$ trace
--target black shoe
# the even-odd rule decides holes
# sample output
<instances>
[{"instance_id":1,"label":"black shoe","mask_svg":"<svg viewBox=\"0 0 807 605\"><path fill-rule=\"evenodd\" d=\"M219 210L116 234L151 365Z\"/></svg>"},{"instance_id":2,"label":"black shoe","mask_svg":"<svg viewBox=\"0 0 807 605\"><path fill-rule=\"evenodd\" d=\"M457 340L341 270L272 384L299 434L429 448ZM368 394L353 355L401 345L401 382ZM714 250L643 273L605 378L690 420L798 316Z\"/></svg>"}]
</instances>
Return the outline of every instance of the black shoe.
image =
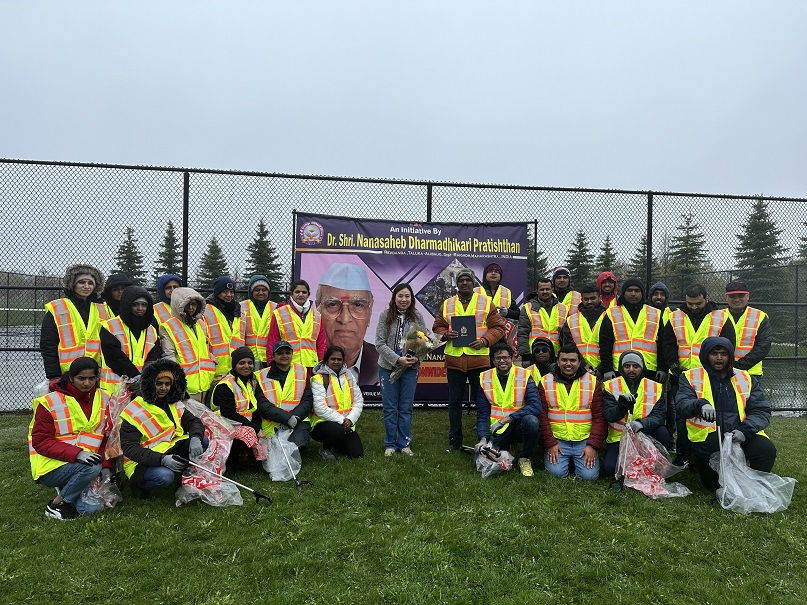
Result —
<instances>
[{"instance_id":1,"label":"black shoe","mask_svg":"<svg viewBox=\"0 0 807 605\"><path fill-rule=\"evenodd\" d=\"M460 450L462 448L462 444L457 442L452 441L447 445L446 450L447 453L451 453L451 452Z\"/></svg>"},{"instance_id":2,"label":"black shoe","mask_svg":"<svg viewBox=\"0 0 807 605\"><path fill-rule=\"evenodd\" d=\"M689 460L689 455L684 454L682 453L678 453L675 458L673 464L676 466L683 467L688 464Z\"/></svg>"},{"instance_id":3,"label":"black shoe","mask_svg":"<svg viewBox=\"0 0 807 605\"><path fill-rule=\"evenodd\" d=\"M139 484L133 481L130 481L130 491L133 499L142 500L146 500L150 499L151 495L150 490L146 490Z\"/></svg>"},{"instance_id":4,"label":"black shoe","mask_svg":"<svg viewBox=\"0 0 807 605\"><path fill-rule=\"evenodd\" d=\"M64 500L56 504L52 501L47 504L45 508L45 517L64 521L69 520L75 520L80 516L74 506L68 502Z\"/></svg>"}]
</instances>

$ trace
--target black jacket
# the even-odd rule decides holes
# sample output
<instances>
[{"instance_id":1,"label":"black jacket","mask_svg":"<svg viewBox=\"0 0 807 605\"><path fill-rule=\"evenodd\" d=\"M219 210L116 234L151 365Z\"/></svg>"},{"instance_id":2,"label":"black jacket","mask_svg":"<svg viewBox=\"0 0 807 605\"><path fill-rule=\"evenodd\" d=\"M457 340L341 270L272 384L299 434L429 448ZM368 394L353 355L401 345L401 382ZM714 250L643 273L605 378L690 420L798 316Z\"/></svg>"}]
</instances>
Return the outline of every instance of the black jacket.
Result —
<instances>
[{"instance_id":1,"label":"black jacket","mask_svg":"<svg viewBox=\"0 0 807 605\"><path fill-rule=\"evenodd\" d=\"M262 401L258 401L258 411L261 417L271 421L283 424L287 424L289 418L292 414L297 417L299 422L303 420L313 411L313 395L309 383L305 387L300 401L290 413L272 403L265 396ZM266 377L270 379L279 381L281 385L285 385L285 382L291 369L284 371L278 368L274 362L266 369Z\"/></svg>"},{"instance_id":2,"label":"black jacket","mask_svg":"<svg viewBox=\"0 0 807 605\"><path fill-rule=\"evenodd\" d=\"M43 360L45 375L50 380L58 378L63 374L59 363L58 350L60 339L55 319L51 313L46 313L41 326L40 341L40 350ZM95 304L103 305L103 301L94 294L83 300L79 299L73 292L66 292L64 297L73 303L83 320L86 328L89 320L90 305Z\"/></svg>"},{"instance_id":3,"label":"black jacket","mask_svg":"<svg viewBox=\"0 0 807 605\"><path fill-rule=\"evenodd\" d=\"M680 371L676 371L680 366L678 355L678 343L672 320L664 326L662 338L662 348L666 367L671 369L674 374L680 374ZM717 310L717 306L713 301L709 301L703 310L699 313L693 314L686 305L683 305L675 312L680 311L686 315L690 320L694 329L697 330L703 321L712 311ZM721 330L720 336L727 338L733 343L734 337L734 332L729 321Z\"/></svg>"},{"instance_id":4,"label":"black jacket","mask_svg":"<svg viewBox=\"0 0 807 605\"><path fill-rule=\"evenodd\" d=\"M139 338L142 332L150 327L153 319L153 301L147 290L138 286L129 286L124 292L119 305L119 316L134 338ZM100 333L101 348L105 363L116 375L132 378L139 376L140 372L127 355L123 352L121 342L104 327L102 326ZM146 313L143 317L138 317L133 314L132 307L135 300L142 297L146 299L149 306ZM154 346L146 357L146 363L160 359L162 355L159 338Z\"/></svg>"}]
</instances>

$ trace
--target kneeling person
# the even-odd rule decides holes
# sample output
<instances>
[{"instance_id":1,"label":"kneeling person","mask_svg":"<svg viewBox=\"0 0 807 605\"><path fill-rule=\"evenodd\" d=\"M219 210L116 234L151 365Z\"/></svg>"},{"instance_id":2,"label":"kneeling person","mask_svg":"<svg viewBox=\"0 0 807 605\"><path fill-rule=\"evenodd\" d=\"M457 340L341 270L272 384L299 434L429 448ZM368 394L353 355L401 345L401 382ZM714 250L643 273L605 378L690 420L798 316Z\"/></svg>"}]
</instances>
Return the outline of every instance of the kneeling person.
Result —
<instances>
[{"instance_id":1,"label":"kneeling person","mask_svg":"<svg viewBox=\"0 0 807 605\"><path fill-rule=\"evenodd\" d=\"M477 430L480 440L476 448L484 446L490 440L496 449L508 449L512 444L523 443L523 449L519 461L519 466L522 476L534 476L531 461L534 450L540 439L540 401L537 388L529 370L513 365L514 350L507 343L499 342L490 347L494 368L480 374L480 388L477 399Z\"/></svg>"}]
</instances>

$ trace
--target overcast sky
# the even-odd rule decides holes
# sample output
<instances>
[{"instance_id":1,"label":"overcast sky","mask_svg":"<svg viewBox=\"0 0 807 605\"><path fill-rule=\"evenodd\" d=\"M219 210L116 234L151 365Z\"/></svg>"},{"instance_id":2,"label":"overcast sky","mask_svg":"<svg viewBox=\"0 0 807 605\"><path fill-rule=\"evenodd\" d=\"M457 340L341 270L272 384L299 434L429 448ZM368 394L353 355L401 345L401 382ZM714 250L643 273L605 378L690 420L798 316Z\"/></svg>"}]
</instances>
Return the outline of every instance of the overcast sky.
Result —
<instances>
[{"instance_id":1,"label":"overcast sky","mask_svg":"<svg viewBox=\"0 0 807 605\"><path fill-rule=\"evenodd\" d=\"M800 1L754 2L438 2L263 1L259 2L2 2L0 12L1 153L3 157L237 169L310 174L404 178L558 186L620 188L793 196L807 196L805 99L807 95L807 3Z\"/></svg>"}]
</instances>

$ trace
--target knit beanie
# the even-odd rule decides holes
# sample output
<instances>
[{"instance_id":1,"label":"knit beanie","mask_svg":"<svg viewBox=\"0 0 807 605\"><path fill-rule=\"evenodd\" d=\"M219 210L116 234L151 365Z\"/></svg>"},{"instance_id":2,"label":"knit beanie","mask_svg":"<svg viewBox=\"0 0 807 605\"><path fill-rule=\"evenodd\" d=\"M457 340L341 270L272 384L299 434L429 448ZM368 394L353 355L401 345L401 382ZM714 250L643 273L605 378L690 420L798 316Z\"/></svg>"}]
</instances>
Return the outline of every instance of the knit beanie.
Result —
<instances>
[{"instance_id":1,"label":"knit beanie","mask_svg":"<svg viewBox=\"0 0 807 605\"><path fill-rule=\"evenodd\" d=\"M216 297L222 292L226 290L235 290L235 285L231 277L226 275L224 275L215 279L213 283L213 296Z\"/></svg>"}]
</instances>

